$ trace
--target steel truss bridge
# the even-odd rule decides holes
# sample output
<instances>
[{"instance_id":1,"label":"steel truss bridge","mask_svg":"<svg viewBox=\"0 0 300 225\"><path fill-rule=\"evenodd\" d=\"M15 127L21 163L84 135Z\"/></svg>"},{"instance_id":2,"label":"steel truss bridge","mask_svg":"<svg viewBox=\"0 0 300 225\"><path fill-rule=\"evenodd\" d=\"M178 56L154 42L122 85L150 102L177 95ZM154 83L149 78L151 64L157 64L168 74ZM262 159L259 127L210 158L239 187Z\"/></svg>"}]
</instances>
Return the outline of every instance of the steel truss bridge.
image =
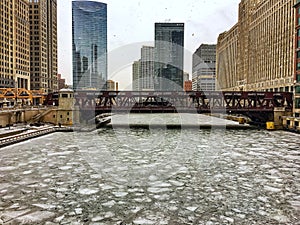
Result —
<instances>
[{"instance_id":1,"label":"steel truss bridge","mask_svg":"<svg viewBox=\"0 0 300 225\"><path fill-rule=\"evenodd\" d=\"M274 109L278 107L283 108L288 112L292 111L293 105L293 94L288 92L245 92L223 91L225 92L213 91L171 92L166 91L75 91L75 105L80 109L81 113L87 115L84 117L91 117L91 115L96 115L109 112L116 113L210 113L233 114L242 114L248 116L252 121L263 122L274 119Z\"/></svg>"}]
</instances>

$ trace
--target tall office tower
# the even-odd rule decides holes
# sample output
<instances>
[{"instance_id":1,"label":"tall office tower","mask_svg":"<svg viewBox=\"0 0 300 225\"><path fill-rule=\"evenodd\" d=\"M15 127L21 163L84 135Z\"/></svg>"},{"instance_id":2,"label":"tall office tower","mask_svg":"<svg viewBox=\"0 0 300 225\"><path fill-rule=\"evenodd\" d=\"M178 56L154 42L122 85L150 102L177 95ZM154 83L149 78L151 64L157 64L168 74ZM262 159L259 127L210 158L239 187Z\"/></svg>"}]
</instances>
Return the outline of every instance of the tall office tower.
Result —
<instances>
[{"instance_id":1,"label":"tall office tower","mask_svg":"<svg viewBox=\"0 0 300 225\"><path fill-rule=\"evenodd\" d=\"M295 0L242 0L239 5L239 18L237 24L233 26L230 30L219 35L217 47L217 77L221 90L266 91L293 91L294 73L294 52L295 40L294 36L295 28L295 13L293 7Z\"/></svg>"},{"instance_id":2,"label":"tall office tower","mask_svg":"<svg viewBox=\"0 0 300 225\"><path fill-rule=\"evenodd\" d=\"M0 0L0 7L1 11L0 16L0 85L1 88L23 88L30 89L30 67L29 48L30 50L29 41L29 9L28 0Z\"/></svg>"},{"instance_id":3,"label":"tall office tower","mask_svg":"<svg viewBox=\"0 0 300 225\"><path fill-rule=\"evenodd\" d=\"M132 90L136 91L140 91L141 89L141 84L142 86L141 82L142 78L141 80L141 74L140 70L141 66L141 60L137 61L135 61L132 66Z\"/></svg>"},{"instance_id":4,"label":"tall office tower","mask_svg":"<svg viewBox=\"0 0 300 225\"><path fill-rule=\"evenodd\" d=\"M155 23L155 86L154 84L156 90L183 91L183 76L184 54L184 23Z\"/></svg>"},{"instance_id":5,"label":"tall office tower","mask_svg":"<svg viewBox=\"0 0 300 225\"><path fill-rule=\"evenodd\" d=\"M57 5L56 0L29 0L30 41L30 68L31 90L37 90L41 89L47 92L52 92L58 90L57 65Z\"/></svg>"},{"instance_id":6,"label":"tall office tower","mask_svg":"<svg viewBox=\"0 0 300 225\"><path fill-rule=\"evenodd\" d=\"M154 90L154 47L148 46L143 46L141 49L140 73L141 79L141 90Z\"/></svg>"},{"instance_id":7,"label":"tall office tower","mask_svg":"<svg viewBox=\"0 0 300 225\"><path fill-rule=\"evenodd\" d=\"M216 45L201 44L199 48L197 49L193 55L193 64L192 71L193 75L192 76L193 90L196 91L213 91L215 90L216 70Z\"/></svg>"},{"instance_id":8,"label":"tall office tower","mask_svg":"<svg viewBox=\"0 0 300 225\"><path fill-rule=\"evenodd\" d=\"M73 59L73 87L75 90L80 89L89 89L104 90L106 89L107 73L107 4L93 1L72 1L72 37Z\"/></svg>"}]
</instances>

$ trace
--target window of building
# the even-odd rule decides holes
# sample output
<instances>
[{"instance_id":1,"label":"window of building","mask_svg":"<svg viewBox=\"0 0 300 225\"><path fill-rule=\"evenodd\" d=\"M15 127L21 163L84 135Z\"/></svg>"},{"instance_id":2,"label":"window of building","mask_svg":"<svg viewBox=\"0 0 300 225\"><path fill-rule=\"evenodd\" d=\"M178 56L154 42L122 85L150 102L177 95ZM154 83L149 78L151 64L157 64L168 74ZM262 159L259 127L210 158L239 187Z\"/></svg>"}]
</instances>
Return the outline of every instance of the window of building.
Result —
<instances>
[{"instance_id":1,"label":"window of building","mask_svg":"<svg viewBox=\"0 0 300 225\"><path fill-rule=\"evenodd\" d=\"M296 77L296 82L299 83L300 81L300 74L297 74Z\"/></svg>"},{"instance_id":2,"label":"window of building","mask_svg":"<svg viewBox=\"0 0 300 225\"><path fill-rule=\"evenodd\" d=\"M296 98L295 101L295 107L296 109L300 109L300 98Z\"/></svg>"},{"instance_id":3,"label":"window of building","mask_svg":"<svg viewBox=\"0 0 300 225\"><path fill-rule=\"evenodd\" d=\"M295 86L295 93L298 93L299 95L300 91L300 86Z\"/></svg>"}]
</instances>

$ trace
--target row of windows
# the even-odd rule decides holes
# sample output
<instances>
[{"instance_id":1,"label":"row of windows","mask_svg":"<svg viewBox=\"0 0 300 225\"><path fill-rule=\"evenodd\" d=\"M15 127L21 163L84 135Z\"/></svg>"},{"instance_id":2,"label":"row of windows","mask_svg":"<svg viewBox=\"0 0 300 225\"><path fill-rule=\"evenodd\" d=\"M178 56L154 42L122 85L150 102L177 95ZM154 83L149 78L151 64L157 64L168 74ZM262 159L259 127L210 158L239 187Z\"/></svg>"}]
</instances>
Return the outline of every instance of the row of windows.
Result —
<instances>
[{"instance_id":1,"label":"row of windows","mask_svg":"<svg viewBox=\"0 0 300 225\"><path fill-rule=\"evenodd\" d=\"M30 8L38 8L40 6L37 4L33 4L35 5L30 5Z\"/></svg>"},{"instance_id":2,"label":"row of windows","mask_svg":"<svg viewBox=\"0 0 300 225\"><path fill-rule=\"evenodd\" d=\"M39 10L31 10L29 11L31 15L32 14L34 13L35 14L39 14Z\"/></svg>"},{"instance_id":3,"label":"row of windows","mask_svg":"<svg viewBox=\"0 0 300 225\"><path fill-rule=\"evenodd\" d=\"M33 20L35 21L31 20L30 19L30 24L39 24L39 21L37 20ZM30 29L32 29L32 26L30 26Z\"/></svg>"},{"instance_id":4,"label":"row of windows","mask_svg":"<svg viewBox=\"0 0 300 225\"><path fill-rule=\"evenodd\" d=\"M30 14L29 19L32 20L32 18L37 19L38 21L39 17L38 15L32 16Z\"/></svg>"},{"instance_id":5,"label":"row of windows","mask_svg":"<svg viewBox=\"0 0 300 225\"><path fill-rule=\"evenodd\" d=\"M24 71L27 71L28 69L28 68L23 66L17 65L16 64L16 69Z\"/></svg>"},{"instance_id":6,"label":"row of windows","mask_svg":"<svg viewBox=\"0 0 300 225\"><path fill-rule=\"evenodd\" d=\"M11 14L7 14L5 13L1 15L0 13L0 16L1 20L0 21L4 21L6 19L10 19L10 26L12 26L13 17L10 15L12 15L12 11L11 10ZM7 23L8 25L8 22Z\"/></svg>"},{"instance_id":7,"label":"row of windows","mask_svg":"<svg viewBox=\"0 0 300 225\"><path fill-rule=\"evenodd\" d=\"M13 85L15 83L12 81L4 80L0 80L0 84L5 85L11 85L9 84Z\"/></svg>"},{"instance_id":8,"label":"row of windows","mask_svg":"<svg viewBox=\"0 0 300 225\"><path fill-rule=\"evenodd\" d=\"M3 41L7 43L9 42L9 38L12 39L13 39L13 35L12 34L8 35L4 35L6 36L0 34L0 41Z\"/></svg>"},{"instance_id":9,"label":"row of windows","mask_svg":"<svg viewBox=\"0 0 300 225\"><path fill-rule=\"evenodd\" d=\"M13 76L5 75L1 74L0 77L2 79L13 79Z\"/></svg>"},{"instance_id":10,"label":"row of windows","mask_svg":"<svg viewBox=\"0 0 300 225\"><path fill-rule=\"evenodd\" d=\"M4 61L0 61L0 67L3 66L3 67L7 67L11 66L12 68L12 64L9 63Z\"/></svg>"}]
</instances>

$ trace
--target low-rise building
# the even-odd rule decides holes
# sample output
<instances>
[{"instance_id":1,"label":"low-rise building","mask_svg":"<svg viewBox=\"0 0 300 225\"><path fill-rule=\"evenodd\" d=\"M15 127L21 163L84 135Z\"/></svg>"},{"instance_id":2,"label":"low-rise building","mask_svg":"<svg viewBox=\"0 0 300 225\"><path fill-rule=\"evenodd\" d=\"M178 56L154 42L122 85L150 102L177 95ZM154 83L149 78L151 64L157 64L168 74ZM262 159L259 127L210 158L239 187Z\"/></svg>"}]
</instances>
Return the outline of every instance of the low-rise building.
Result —
<instances>
[{"instance_id":1,"label":"low-rise building","mask_svg":"<svg viewBox=\"0 0 300 225\"><path fill-rule=\"evenodd\" d=\"M190 80L186 81L184 83L184 91L185 91L187 92L192 91L192 81Z\"/></svg>"}]
</instances>

